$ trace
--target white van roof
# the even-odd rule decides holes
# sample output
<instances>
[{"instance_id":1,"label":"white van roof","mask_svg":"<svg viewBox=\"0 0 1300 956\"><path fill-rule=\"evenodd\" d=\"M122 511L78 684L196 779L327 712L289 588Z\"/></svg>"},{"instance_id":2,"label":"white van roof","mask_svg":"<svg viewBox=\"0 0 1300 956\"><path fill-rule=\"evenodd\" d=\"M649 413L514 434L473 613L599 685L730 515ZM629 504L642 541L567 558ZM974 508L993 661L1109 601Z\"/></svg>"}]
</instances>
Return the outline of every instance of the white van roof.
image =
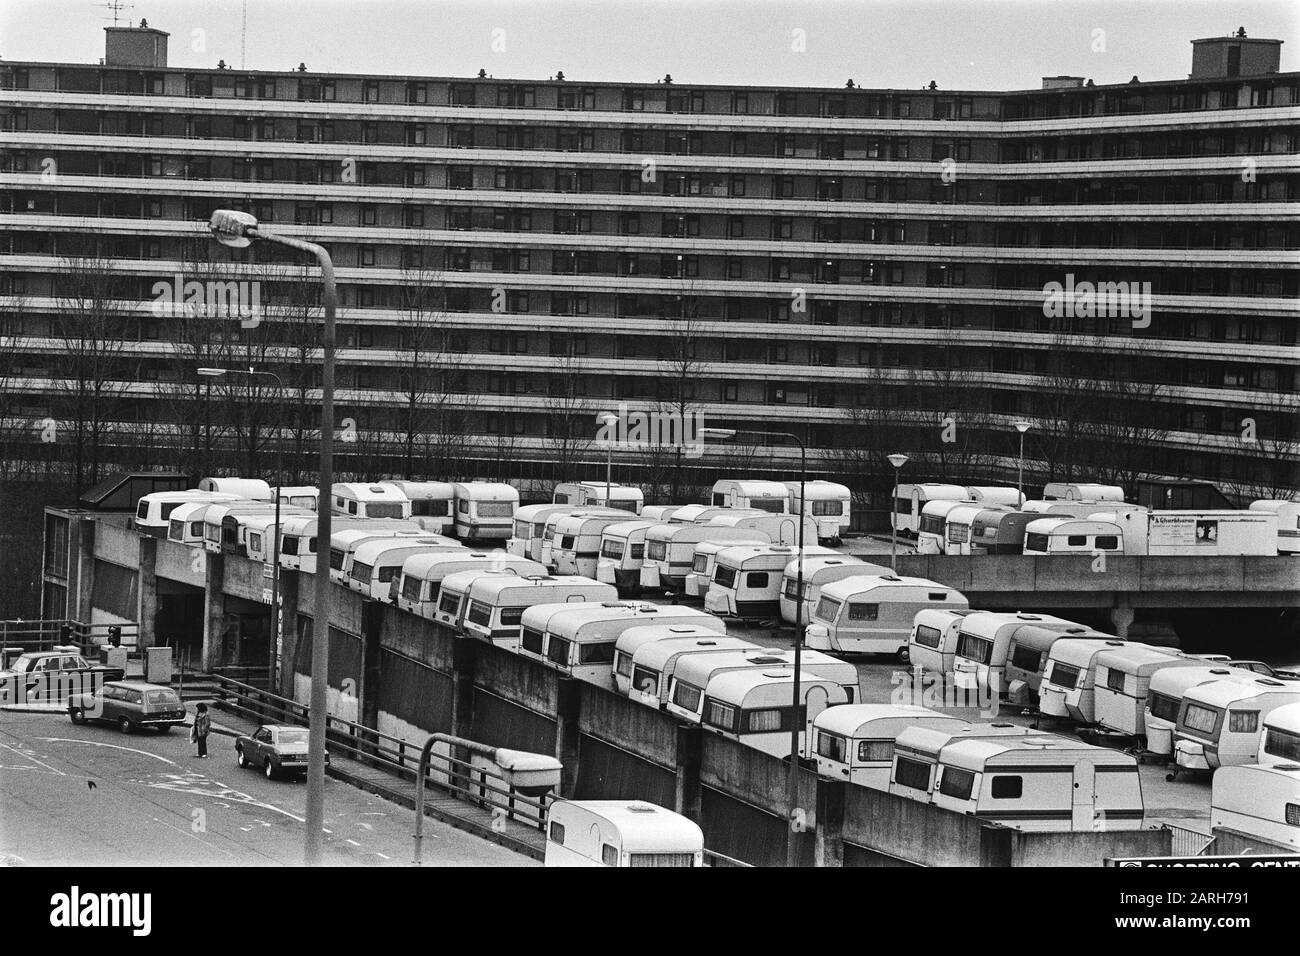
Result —
<instances>
[{"instance_id":1,"label":"white van roof","mask_svg":"<svg viewBox=\"0 0 1300 956\"><path fill-rule=\"evenodd\" d=\"M638 519L609 524L605 526L601 535L617 538L626 538L639 531L643 533L655 526L655 522Z\"/></svg>"},{"instance_id":2,"label":"white van roof","mask_svg":"<svg viewBox=\"0 0 1300 956\"><path fill-rule=\"evenodd\" d=\"M447 482L391 480L385 480L378 483L394 487L411 500L424 499L443 499L451 497L454 493L454 484Z\"/></svg>"},{"instance_id":3,"label":"white van roof","mask_svg":"<svg viewBox=\"0 0 1300 956\"><path fill-rule=\"evenodd\" d=\"M273 496L269 484L263 480L234 477L219 478L215 477L202 478L197 489L206 492L228 493L255 500L271 500Z\"/></svg>"},{"instance_id":4,"label":"white van roof","mask_svg":"<svg viewBox=\"0 0 1300 956\"><path fill-rule=\"evenodd\" d=\"M648 640L638 634L633 640L636 645L634 660L639 664L658 668L674 656L698 652L721 653L737 650L744 651L758 650L759 646L740 638L699 629L699 633L687 634ZM623 632L619 640L619 645L624 645L624 638L644 629L636 626ZM678 625L684 628L693 627L689 625Z\"/></svg>"},{"instance_id":5,"label":"white van roof","mask_svg":"<svg viewBox=\"0 0 1300 956\"><path fill-rule=\"evenodd\" d=\"M713 488L714 493L730 490L735 490L745 497L750 498L756 497L767 498L787 498L789 493L787 487L781 482L769 480L749 479L723 479L716 482Z\"/></svg>"},{"instance_id":6,"label":"white van roof","mask_svg":"<svg viewBox=\"0 0 1300 956\"><path fill-rule=\"evenodd\" d=\"M922 507L921 515L936 517L944 517L957 508L971 506L972 502L964 499L960 500L942 499L929 501ZM980 506L982 511L984 506Z\"/></svg>"},{"instance_id":7,"label":"white van roof","mask_svg":"<svg viewBox=\"0 0 1300 956\"><path fill-rule=\"evenodd\" d=\"M409 500L401 489L390 484L351 482L353 483L335 483L332 487L332 494L337 497L351 498L362 501L373 502L401 502Z\"/></svg>"},{"instance_id":8,"label":"white van roof","mask_svg":"<svg viewBox=\"0 0 1300 956\"><path fill-rule=\"evenodd\" d=\"M884 575L865 574L852 576L824 585L821 591L821 596L841 601L867 593L878 588L891 587L895 588L907 587L943 593L965 600L961 593L946 585L925 578L897 576L888 574Z\"/></svg>"},{"instance_id":9,"label":"white van roof","mask_svg":"<svg viewBox=\"0 0 1300 956\"><path fill-rule=\"evenodd\" d=\"M1217 707L1226 707L1234 703L1266 695L1279 694L1286 695L1292 702L1300 702L1300 682L1275 680L1271 678L1258 677L1253 681L1216 680L1189 688L1184 695L1184 699L1191 700Z\"/></svg>"},{"instance_id":10,"label":"white van roof","mask_svg":"<svg viewBox=\"0 0 1300 956\"><path fill-rule=\"evenodd\" d=\"M403 563L402 571L406 576L423 578L433 570L460 564L465 566L464 571L478 565L492 569L504 567L513 567L519 569L520 573L545 573L543 566L536 562L509 554L502 550L480 551L467 549L459 551L425 552L409 556Z\"/></svg>"},{"instance_id":11,"label":"white van roof","mask_svg":"<svg viewBox=\"0 0 1300 956\"><path fill-rule=\"evenodd\" d=\"M738 545L718 551L717 562L740 568L746 561L762 558L787 558L782 568L791 561L797 561L800 556L800 550L797 546L787 545ZM802 552L805 560L813 556L832 556L839 553L827 548L814 545L806 545Z\"/></svg>"},{"instance_id":12,"label":"white van roof","mask_svg":"<svg viewBox=\"0 0 1300 956\"><path fill-rule=\"evenodd\" d=\"M1095 656L1101 652L1125 646L1126 642L1122 638L1114 637L1064 637L1052 644L1049 655L1052 660L1075 666L1087 666L1091 664Z\"/></svg>"},{"instance_id":13,"label":"white van roof","mask_svg":"<svg viewBox=\"0 0 1300 956\"><path fill-rule=\"evenodd\" d=\"M1104 650L1096 659L1097 665L1124 672L1139 673L1145 669L1157 666L1196 666L1196 662L1192 659L1184 657L1172 650L1139 643L1127 643L1123 646Z\"/></svg>"},{"instance_id":14,"label":"white van roof","mask_svg":"<svg viewBox=\"0 0 1300 956\"><path fill-rule=\"evenodd\" d=\"M827 569L853 568L865 573L889 573L888 568L868 563L859 558L845 554L805 556L802 563L805 582L818 572ZM797 557L787 564L783 573L791 578L795 578L798 574L800 562Z\"/></svg>"},{"instance_id":15,"label":"white van roof","mask_svg":"<svg viewBox=\"0 0 1300 956\"><path fill-rule=\"evenodd\" d=\"M469 590L476 599L495 601L506 589L537 590L539 597L547 592L562 589L576 593L590 593L593 600L617 601L617 592L613 585L605 584L582 576L542 577L502 574L486 576L471 582Z\"/></svg>"},{"instance_id":16,"label":"white van roof","mask_svg":"<svg viewBox=\"0 0 1300 956\"><path fill-rule=\"evenodd\" d=\"M482 577L501 577L513 581L543 579L548 579L546 573L541 573L534 575L518 572L513 569L495 569L486 565L481 568L475 568L454 572L443 578L441 588L448 591L455 591L463 594L469 591L474 581Z\"/></svg>"},{"instance_id":17,"label":"white van roof","mask_svg":"<svg viewBox=\"0 0 1300 956\"><path fill-rule=\"evenodd\" d=\"M605 820L618 830L623 852L699 852L703 847L703 834L699 826L686 817L665 808L642 801L576 801L556 800L550 805L549 816L553 821L573 823L589 815Z\"/></svg>"},{"instance_id":18,"label":"white van roof","mask_svg":"<svg viewBox=\"0 0 1300 956\"><path fill-rule=\"evenodd\" d=\"M804 482L805 496L808 500L846 499L851 497L851 490L845 485L820 479ZM800 488L800 482L795 480L784 482L789 494L798 496Z\"/></svg>"},{"instance_id":19,"label":"white van roof","mask_svg":"<svg viewBox=\"0 0 1300 956\"><path fill-rule=\"evenodd\" d=\"M815 727L850 738L855 737L864 727L877 720L895 718L912 718L921 717L950 719L957 725L968 725L967 721L918 705L906 704L861 703L840 705L828 708L817 715L813 722Z\"/></svg>"},{"instance_id":20,"label":"white van roof","mask_svg":"<svg viewBox=\"0 0 1300 956\"><path fill-rule=\"evenodd\" d=\"M385 538L364 542L356 547L353 554L353 560L363 564L373 564L384 559L385 555L404 552L411 554L435 548L444 550L454 549L454 553L468 552L464 545L457 541L437 535L429 535L424 537L408 537Z\"/></svg>"},{"instance_id":21,"label":"white van roof","mask_svg":"<svg viewBox=\"0 0 1300 956\"><path fill-rule=\"evenodd\" d=\"M940 760L944 765L980 772L990 763L1001 763L1006 760L1014 761L1017 765L1059 761L1063 757L1075 759L1085 757L1094 764L1106 766L1137 766L1135 756L1110 748L1093 746L1056 734L1038 733L1031 736L1012 736L993 739L956 740L942 749Z\"/></svg>"},{"instance_id":22,"label":"white van roof","mask_svg":"<svg viewBox=\"0 0 1300 956\"><path fill-rule=\"evenodd\" d=\"M578 506L567 504L542 503L522 506L516 509L515 515L516 521L520 519L534 521L543 520L553 514L564 514L577 510Z\"/></svg>"},{"instance_id":23,"label":"white van roof","mask_svg":"<svg viewBox=\"0 0 1300 956\"><path fill-rule=\"evenodd\" d=\"M490 501L501 500L519 502L519 493L513 486L505 483L481 482L463 482L454 484L456 497Z\"/></svg>"},{"instance_id":24,"label":"white van roof","mask_svg":"<svg viewBox=\"0 0 1300 956\"><path fill-rule=\"evenodd\" d=\"M756 690L776 684L793 684L794 668L787 666L783 669L766 666L739 669L725 672L709 679L706 688L706 695L718 700L743 706L749 695ZM806 671L800 671L801 693L805 693L810 686L818 685L843 690L836 681L816 675Z\"/></svg>"}]
</instances>

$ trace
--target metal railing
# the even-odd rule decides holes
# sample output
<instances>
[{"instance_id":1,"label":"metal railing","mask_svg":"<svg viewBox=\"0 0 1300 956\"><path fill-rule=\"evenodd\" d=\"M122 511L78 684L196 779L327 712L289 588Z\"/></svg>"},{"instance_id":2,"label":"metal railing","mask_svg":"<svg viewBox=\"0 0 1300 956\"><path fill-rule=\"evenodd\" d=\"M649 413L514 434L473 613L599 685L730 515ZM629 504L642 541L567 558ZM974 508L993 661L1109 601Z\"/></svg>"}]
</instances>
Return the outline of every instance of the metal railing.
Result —
<instances>
[{"instance_id":1,"label":"metal railing","mask_svg":"<svg viewBox=\"0 0 1300 956\"><path fill-rule=\"evenodd\" d=\"M707 867L720 868L726 867L753 868L753 865L727 855L705 849L704 852L704 864Z\"/></svg>"},{"instance_id":2,"label":"metal railing","mask_svg":"<svg viewBox=\"0 0 1300 956\"><path fill-rule=\"evenodd\" d=\"M1178 857L1195 856L1203 855L1215 838L1208 834L1173 824L1165 823L1161 827L1171 833L1171 855Z\"/></svg>"},{"instance_id":3,"label":"metal railing","mask_svg":"<svg viewBox=\"0 0 1300 956\"><path fill-rule=\"evenodd\" d=\"M10 649L17 649L21 652L47 651L64 644L85 648L92 645L104 645L108 643L110 626L120 628L121 646L130 652L137 648L139 630L137 622L119 624L90 624L68 619L51 619L47 620L12 620L0 621L0 660L4 660L12 653Z\"/></svg>"},{"instance_id":4,"label":"metal railing","mask_svg":"<svg viewBox=\"0 0 1300 956\"><path fill-rule=\"evenodd\" d=\"M504 830L507 820L538 830L544 830L550 798L529 796L515 790L496 772L454 754L431 753L426 783L470 804L491 812L493 830ZM405 780L416 781L424 741L412 743L327 713L326 718L327 745L332 754L345 756L360 763L396 773ZM265 690L219 675L209 675L218 686L213 697L226 710L260 722L281 722L307 726L309 710L307 706ZM396 788L379 786L391 793L399 793Z\"/></svg>"}]
</instances>

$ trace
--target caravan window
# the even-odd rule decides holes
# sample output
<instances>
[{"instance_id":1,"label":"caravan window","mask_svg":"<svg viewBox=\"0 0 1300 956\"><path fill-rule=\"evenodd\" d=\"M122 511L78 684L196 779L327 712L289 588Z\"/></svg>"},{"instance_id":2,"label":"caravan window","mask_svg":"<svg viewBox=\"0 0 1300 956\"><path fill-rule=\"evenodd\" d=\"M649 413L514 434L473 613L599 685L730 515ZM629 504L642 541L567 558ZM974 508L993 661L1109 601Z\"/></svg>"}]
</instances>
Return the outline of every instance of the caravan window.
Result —
<instances>
[{"instance_id":1,"label":"caravan window","mask_svg":"<svg viewBox=\"0 0 1300 956\"><path fill-rule=\"evenodd\" d=\"M633 669L631 683L637 691L648 694L658 694L659 673L653 670L638 666Z\"/></svg>"},{"instance_id":2,"label":"caravan window","mask_svg":"<svg viewBox=\"0 0 1300 956\"><path fill-rule=\"evenodd\" d=\"M841 603L829 597L822 597L820 600L814 613L814 617L827 621L834 621L839 613Z\"/></svg>"},{"instance_id":3,"label":"caravan window","mask_svg":"<svg viewBox=\"0 0 1300 956\"><path fill-rule=\"evenodd\" d=\"M1087 536L1083 535L1069 535L1067 538L1067 545L1071 547L1082 547L1087 545Z\"/></svg>"},{"instance_id":4,"label":"caravan window","mask_svg":"<svg viewBox=\"0 0 1300 956\"><path fill-rule=\"evenodd\" d=\"M894 751L894 742L890 740L865 740L859 742L857 750L857 758L859 762L886 762L892 759Z\"/></svg>"},{"instance_id":5,"label":"caravan window","mask_svg":"<svg viewBox=\"0 0 1300 956\"><path fill-rule=\"evenodd\" d=\"M799 595L797 579L790 578L785 580L784 592L784 596L792 600L798 599Z\"/></svg>"},{"instance_id":6,"label":"caravan window","mask_svg":"<svg viewBox=\"0 0 1300 956\"><path fill-rule=\"evenodd\" d=\"M1300 827L1300 804L1287 803L1285 806L1285 819L1287 826L1293 826Z\"/></svg>"},{"instance_id":7,"label":"caravan window","mask_svg":"<svg viewBox=\"0 0 1300 956\"><path fill-rule=\"evenodd\" d=\"M841 762L845 762L846 758L847 742L845 737L819 730L817 744L817 755Z\"/></svg>"},{"instance_id":8,"label":"caravan window","mask_svg":"<svg viewBox=\"0 0 1300 956\"><path fill-rule=\"evenodd\" d=\"M444 517L450 515L450 501L443 499L418 499L412 502L412 516L429 516Z\"/></svg>"},{"instance_id":9,"label":"caravan window","mask_svg":"<svg viewBox=\"0 0 1300 956\"><path fill-rule=\"evenodd\" d=\"M1123 671L1115 668L1111 668L1107 670L1106 683L1107 688L1113 691L1119 692L1123 692L1125 685L1125 676Z\"/></svg>"},{"instance_id":10,"label":"caravan window","mask_svg":"<svg viewBox=\"0 0 1300 956\"><path fill-rule=\"evenodd\" d=\"M613 559L618 559L623 556L625 548L625 543L620 540L609 539L603 542L601 549L601 556Z\"/></svg>"},{"instance_id":11,"label":"caravan window","mask_svg":"<svg viewBox=\"0 0 1300 956\"><path fill-rule=\"evenodd\" d=\"M379 571L378 580L381 583L389 583L400 574L400 567L391 565L381 566Z\"/></svg>"},{"instance_id":12,"label":"caravan window","mask_svg":"<svg viewBox=\"0 0 1300 956\"><path fill-rule=\"evenodd\" d=\"M137 516L138 519L146 519L148 516L149 503L142 498L138 505Z\"/></svg>"},{"instance_id":13,"label":"caravan window","mask_svg":"<svg viewBox=\"0 0 1300 956\"><path fill-rule=\"evenodd\" d=\"M1040 533L1031 533L1026 535L1024 547L1025 551L1044 552L1048 552L1048 536Z\"/></svg>"},{"instance_id":14,"label":"caravan window","mask_svg":"<svg viewBox=\"0 0 1300 956\"><path fill-rule=\"evenodd\" d=\"M995 799L1019 799L1023 792L1023 778L1019 776L994 776L991 782L991 796Z\"/></svg>"},{"instance_id":15,"label":"caravan window","mask_svg":"<svg viewBox=\"0 0 1300 956\"><path fill-rule=\"evenodd\" d=\"M693 559L692 564L692 572L699 573L705 571L708 563L707 556L703 554L696 554Z\"/></svg>"},{"instance_id":16,"label":"caravan window","mask_svg":"<svg viewBox=\"0 0 1300 956\"><path fill-rule=\"evenodd\" d=\"M879 605L875 603L866 603L854 602L849 604L849 621L874 621L878 620Z\"/></svg>"},{"instance_id":17,"label":"caravan window","mask_svg":"<svg viewBox=\"0 0 1300 956\"><path fill-rule=\"evenodd\" d=\"M786 503L785 499L751 499L749 503L749 507L771 513L780 513L784 510Z\"/></svg>"},{"instance_id":18,"label":"caravan window","mask_svg":"<svg viewBox=\"0 0 1300 956\"><path fill-rule=\"evenodd\" d=\"M632 545L631 556L632 560L642 560L644 555L645 545L644 543L635 543Z\"/></svg>"},{"instance_id":19,"label":"caravan window","mask_svg":"<svg viewBox=\"0 0 1300 956\"><path fill-rule=\"evenodd\" d=\"M282 543L281 552L284 555L298 555L298 538L291 536L285 536Z\"/></svg>"},{"instance_id":20,"label":"caravan window","mask_svg":"<svg viewBox=\"0 0 1300 956\"><path fill-rule=\"evenodd\" d=\"M967 800L971 797L975 775L972 771L951 767L944 767L939 785L939 792L947 796L962 800Z\"/></svg>"},{"instance_id":21,"label":"caravan window","mask_svg":"<svg viewBox=\"0 0 1300 956\"><path fill-rule=\"evenodd\" d=\"M358 582L365 582L370 580L373 572L373 566L360 562L354 560L354 564L351 570L351 577Z\"/></svg>"},{"instance_id":22,"label":"caravan window","mask_svg":"<svg viewBox=\"0 0 1300 956\"><path fill-rule=\"evenodd\" d=\"M1081 672L1080 668L1062 663L1058 661L1053 664L1050 682L1063 688L1072 689L1077 687Z\"/></svg>"},{"instance_id":23,"label":"caravan window","mask_svg":"<svg viewBox=\"0 0 1300 956\"><path fill-rule=\"evenodd\" d=\"M919 645L931 648L937 648L940 644L942 635L940 630L936 628L924 625L919 625L916 630L915 641Z\"/></svg>"},{"instance_id":24,"label":"caravan window","mask_svg":"<svg viewBox=\"0 0 1300 956\"><path fill-rule=\"evenodd\" d=\"M737 712L735 707L710 698L706 698L702 719L704 723L732 732L736 732L736 720Z\"/></svg>"},{"instance_id":25,"label":"caravan window","mask_svg":"<svg viewBox=\"0 0 1300 956\"><path fill-rule=\"evenodd\" d=\"M724 588L730 588L734 586L736 578L736 569L729 567L720 565L715 568L714 579L714 583Z\"/></svg>"},{"instance_id":26,"label":"caravan window","mask_svg":"<svg viewBox=\"0 0 1300 956\"><path fill-rule=\"evenodd\" d=\"M647 541L645 554L648 559L657 561L664 560L666 556L666 543L660 540Z\"/></svg>"},{"instance_id":27,"label":"caravan window","mask_svg":"<svg viewBox=\"0 0 1300 956\"><path fill-rule=\"evenodd\" d=\"M521 539L529 538L530 524L527 520L516 520L514 524L514 537Z\"/></svg>"},{"instance_id":28,"label":"caravan window","mask_svg":"<svg viewBox=\"0 0 1300 956\"><path fill-rule=\"evenodd\" d=\"M550 822L549 838L552 842L563 845L565 837L565 828L563 824L556 822Z\"/></svg>"},{"instance_id":29,"label":"caravan window","mask_svg":"<svg viewBox=\"0 0 1300 956\"><path fill-rule=\"evenodd\" d=\"M607 844L602 845L602 863L607 866L617 866L618 862L618 851L613 845Z\"/></svg>"},{"instance_id":30,"label":"caravan window","mask_svg":"<svg viewBox=\"0 0 1300 956\"><path fill-rule=\"evenodd\" d=\"M564 535L561 539L560 550L572 550L574 543L574 535Z\"/></svg>"},{"instance_id":31,"label":"caravan window","mask_svg":"<svg viewBox=\"0 0 1300 956\"><path fill-rule=\"evenodd\" d=\"M746 712L745 726L747 732L775 732L788 728L788 722L782 718L789 712L788 708L773 708L771 709L754 710Z\"/></svg>"},{"instance_id":32,"label":"caravan window","mask_svg":"<svg viewBox=\"0 0 1300 956\"><path fill-rule=\"evenodd\" d=\"M1257 733L1258 727L1259 711L1241 711L1231 710L1229 714L1229 733Z\"/></svg>"},{"instance_id":33,"label":"caravan window","mask_svg":"<svg viewBox=\"0 0 1300 956\"><path fill-rule=\"evenodd\" d=\"M1218 713L1215 709L1189 703L1183 718L1183 723L1188 729L1204 733L1213 733L1217 721Z\"/></svg>"},{"instance_id":34,"label":"caravan window","mask_svg":"<svg viewBox=\"0 0 1300 956\"><path fill-rule=\"evenodd\" d=\"M895 762L894 783L913 789L924 791L929 790L930 778L930 765L924 762L899 756Z\"/></svg>"},{"instance_id":35,"label":"caravan window","mask_svg":"<svg viewBox=\"0 0 1300 956\"><path fill-rule=\"evenodd\" d=\"M763 589L767 588L769 581L769 576L767 572L749 572L746 576L746 587L752 589Z\"/></svg>"},{"instance_id":36,"label":"caravan window","mask_svg":"<svg viewBox=\"0 0 1300 956\"><path fill-rule=\"evenodd\" d=\"M568 664L571 644L569 640L552 636L549 641L546 648L546 657L552 662L560 665L564 665Z\"/></svg>"},{"instance_id":37,"label":"caravan window","mask_svg":"<svg viewBox=\"0 0 1300 956\"><path fill-rule=\"evenodd\" d=\"M1011 662L1014 667L1027 671L1037 672L1041 664L1042 652L1027 646L1015 645L1011 655Z\"/></svg>"},{"instance_id":38,"label":"caravan window","mask_svg":"<svg viewBox=\"0 0 1300 956\"><path fill-rule=\"evenodd\" d=\"M607 642L580 645L579 654L579 664L612 663L616 644Z\"/></svg>"},{"instance_id":39,"label":"caravan window","mask_svg":"<svg viewBox=\"0 0 1300 956\"><path fill-rule=\"evenodd\" d=\"M694 863L694 856L690 853L630 853L628 867L692 867Z\"/></svg>"},{"instance_id":40,"label":"caravan window","mask_svg":"<svg viewBox=\"0 0 1300 956\"><path fill-rule=\"evenodd\" d=\"M401 596L407 600L416 601L420 600L422 581L420 578L413 576L407 576L403 578L401 590Z\"/></svg>"},{"instance_id":41,"label":"caravan window","mask_svg":"<svg viewBox=\"0 0 1300 956\"><path fill-rule=\"evenodd\" d=\"M470 604L466 617L469 622L480 626L487 627L490 625L491 615L491 606L481 601L473 600Z\"/></svg>"},{"instance_id":42,"label":"caravan window","mask_svg":"<svg viewBox=\"0 0 1300 956\"><path fill-rule=\"evenodd\" d=\"M511 517L514 512L513 503L508 501L491 501L487 502L478 502L477 511L479 518L494 518Z\"/></svg>"},{"instance_id":43,"label":"caravan window","mask_svg":"<svg viewBox=\"0 0 1300 956\"><path fill-rule=\"evenodd\" d=\"M1118 550L1120 546L1118 537L1114 535L1102 535L1095 538L1095 547L1099 550Z\"/></svg>"},{"instance_id":44,"label":"caravan window","mask_svg":"<svg viewBox=\"0 0 1300 956\"><path fill-rule=\"evenodd\" d=\"M687 683L678 681L675 685L673 693L673 704L693 712L698 710L701 697L701 690Z\"/></svg>"},{"instance_id":45,"label":"caravan window","mask_svg":"<svg viewBox=\"0 0 1300 956\"><path fill-rule=\"evenodd\" d=\"M945 520L942 516L929 515L923 515L920 520L919 529L922 532L943 536Z\"/></svg>"},{"instance_id":46,"label":"caravan window","mask_svg":"<svg viewBox=\"0 0 1300 956\"><path fill-rule=\"evenodd\" d=\"M503 607L500 612L500 622L502 626L510 627L520 625L522 617L525 607Z\"/></svg>"},{"instance_id":47,"label":"caravan window","mask_svg":"<svg viewBox=\"0 0 1300 956\"><path fill-rule=\"evenodd\" d=\"M1269 727L1266 734L1265 743L1265 755L1278 757L1284 760L1300 762L1300 735Z\"/></svg>"},{"instance_id":48,"label":"caravan window","mask_svg":"<svg viewBox=\"0 0 1300 956\"><path fill-rule=\"evenodd\" d=\"M843 502L836 500L812 501L812 514L819 517L832 516L842 516L843 512Z\"/></svg>"},{"instance_id":49,"label":"caravan window","mask_svg":"<svg viewBox=\"0 0 1300 956\"><path fill-rule=\"evenodd\" d=\"M460 595L453 593L440 594L438 609L441 613L454 614L458 611L460 604Z\"/></svg>"},{"instance_id":50,"label":"caravan window","mask_svg":"<svg viewBox=\"0 0 1300 956\"><path fill-rule=\"evenodd\" d=\"M957 656L980 663L987 664L991 657L994 642L963 633L960 637L957 650Z\"/></svg>"},{"instance_id":51,"label":"caravan window","mask_svg":"<svg viewBox=\"0 0 1300 956\"><path fill-rule=\"evenodd\" d=\"M1152 716L1161 719L1171 722L1176 722L1178 716L1179 702L1176 698L1156 692L1148 692L1148 707Z\"/></svg>"},{"instance_id":52,"label":"caravan window","mask_svg":"<svg viewBox=\"0 0 1300 956\"><path fill-rule=\"evenodd\" d=\"M543 633L534 629L525 627L521 631L521 648L540 655L542 653L543 641Z\"/></svg>"}]
</instances>

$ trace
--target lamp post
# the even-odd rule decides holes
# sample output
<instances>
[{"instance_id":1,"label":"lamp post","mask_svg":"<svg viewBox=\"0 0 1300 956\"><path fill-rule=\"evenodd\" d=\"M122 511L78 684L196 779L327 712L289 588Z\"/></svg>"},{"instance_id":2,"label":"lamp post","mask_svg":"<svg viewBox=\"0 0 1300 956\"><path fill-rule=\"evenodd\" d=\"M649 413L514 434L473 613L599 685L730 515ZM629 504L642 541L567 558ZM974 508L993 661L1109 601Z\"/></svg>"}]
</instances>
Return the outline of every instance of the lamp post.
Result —
<instances>
[{"instance_id":1,"label":"lamp post","mask_svg":"<svg viewBox=\"0 0 1300 956\"><path fill-rule=\"evenodd\" d=\"M886 457L889 462L894 469L894 482L890 505L891 541L891 571L896 573L897 543L897 524L896 513L899 480L901 469L909 459L907 455L896 453Z\"/></svg>"},{"instance_id":2,"label":"lamp post","mask_svg":"<svg viewBox=\"0 0 1300 956\"><path fill-rule=\"evenodd\" d=\"M279 693L280 681L279 667L281 647L279 593L280 564L281 508L282 499L281 488L283 480L283 446L277 435L276 480L274 518L274 528L270 636L268 651L268 683L273 693ZM204 367L198 369L198 375L210 380L232 374L273 379L280 391L284 391L284 382L277 373L256 370L251 367L246 370Z\"/></svg>"},{"instance_id":3,"label":"lamp post","mask_svg":"<svg viewBox=\"0 0 1300 956\"><path fill-rule=\"evenodd\" d=\"M612 453L614 441L610 440L607 444L606 494L605 506L608 508L612 507L611 489L612 485ZM600 421L611 430L618 424L618 418L612 413L606 412L600 416Z\"/></svg>"},{"instance_id":4,"label":"lamp post","mask_svg":"<svg viewBox=\"0 0 1300 956\"><path fill-rule=\"evenodd\" d=\"M800 715L801 693L801 654L804 637L802 614L804 599L804 534L806 502L806 445L796 434L780 431L761 431L745 429L744 433L757 436L789 438L800 446L800 483L797 539L798 543L796 590L796 614L793 661L793 676L790 754L787 787L788 802L791 813L797 808L799 797L798 792L801 724ZM798 866L798 847L792 826L787 837L787 867ZM731 439L738 433L732 429L702 428L701 437L706 438Z\"/></svg>"},{"instance_id":5,"label":"lamp post","mask_svg":"<svg viewBox=\"0 0 1300 956\"><path fill-rule=\"evenodd\" d=\"M1017 485L1018 492L1023 500L1023 471L1025 434L1033 425L1028 421L1021 420L1013 423L1019 434L1018 480Z\"/></svg>"},{"instance_id":6,"label":"lamp post","mask_svg":"<svg viewBox=\"0 0 1300 956\"><path fill-rule=\"evenodd\" d=\"M334 383L334 345L337 292L332 260L327 250L318 244L262 231L255 216L240 211L218 210L211 215L209 228L218 241L233 248L244 248L257 238L306 253L317 260L321 273L324 318L321 337L322 358L319 469L318 480L320 499L326 506L318 508L317 539L327 550L331 532L330 491L332 484L334 421L333 399ZM331 582L327 560L318 560L315 572L315 598L313 612L311 685L309 709L309 754L305 830L304 861L308 866L321 863L324 823L324 778Z\"/></svg>"}]
</instances>

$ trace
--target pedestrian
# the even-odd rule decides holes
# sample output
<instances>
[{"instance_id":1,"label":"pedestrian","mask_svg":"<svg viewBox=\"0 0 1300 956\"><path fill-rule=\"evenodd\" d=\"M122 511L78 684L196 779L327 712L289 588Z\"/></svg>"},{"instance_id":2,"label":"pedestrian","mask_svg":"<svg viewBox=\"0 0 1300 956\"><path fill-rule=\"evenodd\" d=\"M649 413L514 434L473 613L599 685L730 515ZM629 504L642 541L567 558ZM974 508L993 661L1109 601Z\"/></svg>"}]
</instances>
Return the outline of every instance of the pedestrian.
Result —
<instances>
[{"instance_id":1,"label":"pedestrian","mask_svg":"<svg viewBox=\"0 0 1300 956\"><path fill-rule=\"evenodd\" d=\"M190 737L191 741L197 744L197 757L206 759L208 755L207 750L207 738L210 731L211 721L206 703L198 703L196 713L192 727Z\"/></svg>"}]
</instances>

